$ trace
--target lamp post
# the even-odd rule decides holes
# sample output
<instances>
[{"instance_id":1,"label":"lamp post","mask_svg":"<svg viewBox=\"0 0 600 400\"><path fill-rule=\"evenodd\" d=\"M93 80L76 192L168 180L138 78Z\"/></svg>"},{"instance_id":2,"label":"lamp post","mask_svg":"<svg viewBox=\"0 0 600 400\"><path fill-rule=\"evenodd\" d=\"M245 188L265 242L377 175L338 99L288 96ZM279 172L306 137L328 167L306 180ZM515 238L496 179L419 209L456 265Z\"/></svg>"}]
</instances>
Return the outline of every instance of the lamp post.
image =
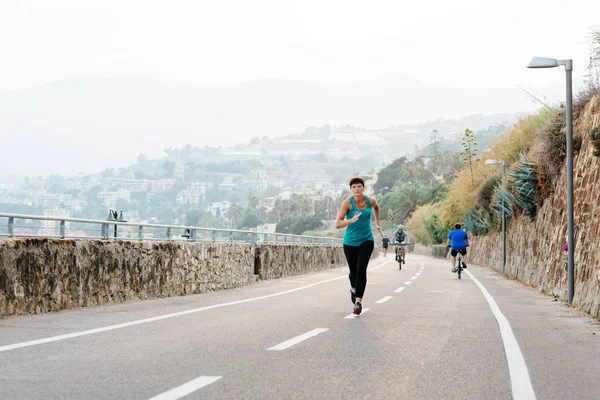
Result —
<instances>
[{"instance_id":1,"label":"lamp post","mask_svg":"<svg viewBox=\"0 0 600 400\"><path fill-rule=\"evenodd\" d=\"M503 241L502 250L502 274L506 273L505 272L506 256L506 236L505 213L505 209L506 205L504 204L504 200L503 198L502 211L502 243ZM498 164L502 165L502 183L505 184L505 178L506 174L505 169L505 161L503 160L487 159L484 165L491 165Z\"/></svg>"},{"instance_id":2,"label":"lamp post","mask_svg":"<svg viewBox=\"0 0 600 400\"><path fill-rule=\"evenodd\" d=\"M572 304L574 293L574 263L573 216L573 149L572 144L573 140L572 83L572 75L573 63L571 59L563 60L541 57L533 57L527 68L552 68L561 65L565 65L566 77L566 141L567 147L566 151L567 155L567 207L568 231L567 235L568 247L568 304Z\"/></svg>"}]
</instances>

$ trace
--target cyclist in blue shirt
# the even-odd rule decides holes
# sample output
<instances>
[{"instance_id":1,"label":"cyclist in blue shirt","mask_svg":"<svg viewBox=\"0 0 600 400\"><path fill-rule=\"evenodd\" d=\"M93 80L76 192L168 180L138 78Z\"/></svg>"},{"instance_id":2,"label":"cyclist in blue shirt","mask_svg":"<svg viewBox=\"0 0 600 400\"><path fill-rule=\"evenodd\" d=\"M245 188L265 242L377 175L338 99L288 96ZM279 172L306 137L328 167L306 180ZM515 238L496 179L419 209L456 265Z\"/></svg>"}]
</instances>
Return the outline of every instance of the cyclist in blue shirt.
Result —
<instances>
[{"instance_id":1,"label":"cyclist in blue shirt","mask_svg":"<svg viewBox=\"0 0 600 400\"><path fill-rule=\"evenodd\" d=\"M405 264L406 255L406 251L405 246L403 246L407 240L407 235L405 231L403 231L403 225L398 225L398 230L393 233L393 237L392 238L394 246L395 244L396 261L398 261L398 248L400 247L402 250L402 254L403 264Z\"/></svg>"},{"instance_id":2,"label":"cyclist in blue shirt","mask_svg":"<svg viewBox=\"0 0 600 400\"><path fill-rule=\"evenodd\" d=\"M468 242L469 241L467 233L461 229L461 224L455 224L455 229L450 232L448 236L447 245L451 249L452 263L452 273L457 271L455 267L456 263L456 257L459 252L463 256L462 261L462 265L465 270L467 267L465 261L467 253L466 247L469 245Z\"/></svg>"}]
</instances>

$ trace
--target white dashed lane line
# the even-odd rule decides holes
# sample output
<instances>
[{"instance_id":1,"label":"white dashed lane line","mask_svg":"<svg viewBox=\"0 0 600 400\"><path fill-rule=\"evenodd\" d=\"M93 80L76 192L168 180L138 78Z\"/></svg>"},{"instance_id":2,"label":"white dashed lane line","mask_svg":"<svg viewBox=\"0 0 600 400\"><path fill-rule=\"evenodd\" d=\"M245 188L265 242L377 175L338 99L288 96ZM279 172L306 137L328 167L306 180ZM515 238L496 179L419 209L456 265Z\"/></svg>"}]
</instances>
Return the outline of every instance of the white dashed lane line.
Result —
<instances>
[{"instance_id":1,"label":"white dashed lane line","mask_svg":"<svg viewBox=\"0 0 600 400\"><path fill-rule=\"evenodd\" d=\"M399 293L403 291L406 287L402 286L403 287L400 287L395 290L394 289L394 293Z\"/></svg>"},{"instance_id":2,"label":"white dashed lane line","mask_svg":"<svg viewBox=\"0 0 600 400\"><path fill-rule=\"evenodd\" d=\"M213 383L222 378L221 376L202 376L180 386L158 395L149 400L172 400L179 399L201 388Z\"/></svg>"},{"instance_id":3,"label":"white dashed lane line","mask_svg":"<svg viewBox=\"0 0 600 400\"><path fill-rule=\"evenodd\" d=\"M354 314L350 314L346 316L345 315L344 319L353 319L359 317L359 316ZM370 310L370 308L363 308L362 310L362 314L363 314Z\"/></svg>"},{"instance_id":4,"label":"white dashed lane line","mask_svg":"<svg viewBox=\"0 0 600 400\"><path fill-rule=\"evenodd\" d=\"M386 296L381 299L375 302L375 303L380 304L384 303L393 298L393 296Z\"/></svg>"},{"instance_id":5,"label":"white dashed lane line","mask_svg":"<svg viewBox=\"0 0 600 400\"><path fill-rule=\"evenodd\" d=\"M318 328L283 342L275 346L268 348L267 350L275 351L279 351L284 350L301 342L315 336L328 330L328 328Z\"/></svg>"},{"instance_id":6,"label":"white dashed lane line","mask_svg":"<svg viewBox=\"0 0 600 400\"><path fill-rule=\"evenodd\" d=\"M409 285L413 282L409 280L410 281L407 281L403 284L408 285Z\"/></svg>"}]
</instances>

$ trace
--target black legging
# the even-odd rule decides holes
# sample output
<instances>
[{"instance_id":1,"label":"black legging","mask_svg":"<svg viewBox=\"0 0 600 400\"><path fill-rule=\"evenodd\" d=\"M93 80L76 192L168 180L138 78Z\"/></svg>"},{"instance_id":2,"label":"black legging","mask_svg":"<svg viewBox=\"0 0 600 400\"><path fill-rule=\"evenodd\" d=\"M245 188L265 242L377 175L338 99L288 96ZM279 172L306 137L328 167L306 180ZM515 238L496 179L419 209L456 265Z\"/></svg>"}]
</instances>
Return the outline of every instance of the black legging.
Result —
<instances>
[{"instance_id":1,"label":"black legging","mask_svg":"<svg viewBox=\"0 0 600 400\"><path fill-rule=\"evenodd\" d=\"M350 285L356 289L356 298L363 298L367 280L367 267L374 248L374 241L364 241L360 246L349 246L344 244L344 253L347 260L350 272L349 275Z\"/></svg>"}]
</instances>

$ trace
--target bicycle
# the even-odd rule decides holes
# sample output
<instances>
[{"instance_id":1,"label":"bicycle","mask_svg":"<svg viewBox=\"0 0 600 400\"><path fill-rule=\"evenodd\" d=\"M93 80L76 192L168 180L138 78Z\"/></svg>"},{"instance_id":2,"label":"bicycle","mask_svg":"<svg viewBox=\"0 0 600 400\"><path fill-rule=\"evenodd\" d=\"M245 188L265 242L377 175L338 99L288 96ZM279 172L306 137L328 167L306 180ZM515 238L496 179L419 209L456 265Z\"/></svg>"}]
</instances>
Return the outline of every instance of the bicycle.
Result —
<instances>
[{"instance_id":1,"label":"bicycle","mask_svg":"<svg viewBox=\"0 0 600 400\"><path fill-rule=\"evenodd\" d=\"M408 243L402 242L400 243L396 243L398 247L397 253L396 256L396 261L398 261L399 265L399 270L403 269L402 268L402 264L406 262L405 261L402 256L402 251L401 246L405 246L409 244Z\"/></svg>"},{"instance_id":2,"label":"bicycle","mask_svg":"<svg viewBox=\"0 0 600 400\"><path fill-rule=\"evenodd\" d=\"M462 260L462 256L460 252L458 252L456 258L456 267L455 267L458 278L459 279L461 279L462 271L464 269L463 267ZM449 249L452 247L448 246Z\"/></svg>"},{"instance_id":3,"label":"bicycle","mask_svg":"<svg viewBox=\"0 0 600 400\"><path fill-rule=\"evenodd\" d=\"M459 279L461 279L461 274L463 269L462 264L462 257L460 253L460 251L457 255L456 260L457 261L456 270L458 278Z\"/></svg>"}]
</instances>

